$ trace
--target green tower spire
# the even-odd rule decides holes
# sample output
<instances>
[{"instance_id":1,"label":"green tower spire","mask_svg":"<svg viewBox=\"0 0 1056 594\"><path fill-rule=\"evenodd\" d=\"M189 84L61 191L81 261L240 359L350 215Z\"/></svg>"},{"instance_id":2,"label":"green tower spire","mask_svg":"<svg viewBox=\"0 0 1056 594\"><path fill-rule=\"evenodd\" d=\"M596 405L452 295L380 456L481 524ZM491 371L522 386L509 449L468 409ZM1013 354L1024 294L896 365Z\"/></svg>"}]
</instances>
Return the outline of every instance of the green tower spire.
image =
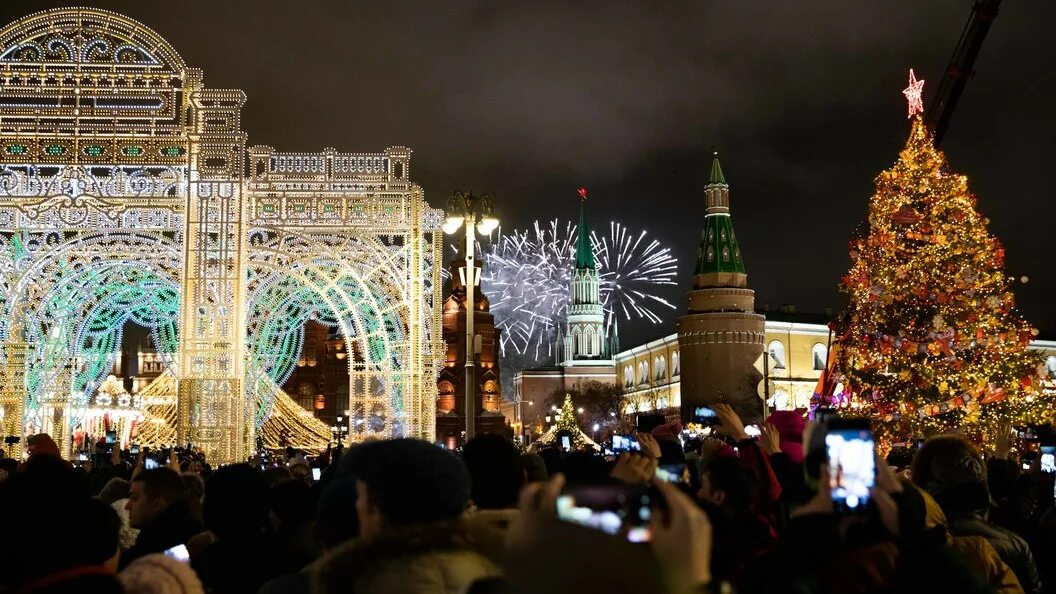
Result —
<instances>
[{"instance_id":1,"label":"green tower spire","mask_svg":"<svg viewBox=\"0 0 1056 594\"><path fill-rule=\"evenodd\" d=\"M577 230L576 253L576 269L595 269L595 263L585 211L585 203L587 192L585 188L579 188L579 194L581 198L579 221Z\"/></svg>"},{"instance_id":2,"label":"green tower spire","mask_svg":"<svg viewBox=\"0 0 1056 594\"><path fill-rule=\"evenodd\" d=\"M709 184L727 184L717 155L717 151L713 149L713 160L712 162L709 180Z\"/></svg>"},{"instance_id":3,"label":"green tower spire","mask_svg":"<svg viewBox=\"0 0 1056 594\"><path fill-rule=\"evenodd\" d=\"M717 151L714 151L710 172L709 182L705 189L707 204L707 215L698 250L695 274L726 273L746 274L740 249L733 228L732 219L729 214L728 186L718 159Z\"/></svg>"}]
</instances>

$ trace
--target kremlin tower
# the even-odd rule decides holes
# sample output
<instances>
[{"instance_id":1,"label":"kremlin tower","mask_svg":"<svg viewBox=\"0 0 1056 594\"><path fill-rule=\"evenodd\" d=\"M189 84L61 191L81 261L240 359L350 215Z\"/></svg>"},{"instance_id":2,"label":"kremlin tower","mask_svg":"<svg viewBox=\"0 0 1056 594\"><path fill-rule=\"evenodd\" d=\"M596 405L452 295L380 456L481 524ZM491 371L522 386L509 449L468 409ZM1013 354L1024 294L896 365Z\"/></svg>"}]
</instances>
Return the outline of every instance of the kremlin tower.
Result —
<instances>
[{"instance_id":1,"label":"kremlin tower","mask_svg":"<svg viewBox=\"0 0 1056 594\"><path fill-rule=\"evenodd\" d=\"M736 409L746 424L758 422L762 414L762 400L757 394L757 386L762 377L755 365L764 349L764 316L754 313L754 291L749 288L743 258L735 236L729 209L729 190L716 153L712 162L709 182L705 188L706 209L705 224L701 234L692 289L688 293L688 312L677 321L677 332L682 361L681 392L681 413L683 422L692 422L694 407L726 402Z\"/></svg>"},{"instance_id":2,"label":"kremlin tower","mask_svg":"<svg viewBox=\"0 0 1056 594\"><path fill-rule=\"evenodd\" d=\"M606 329L604 312L600 297L600 281L595 262L585 211L586 188L580 188L580 209L575 248L575 267L572 272L570 288L570 298L565 327L557 342L557 359L559 364L566 367L587 365L595 366L604 361L611 365L612 355Z\"/></svg>"}]
</instances>

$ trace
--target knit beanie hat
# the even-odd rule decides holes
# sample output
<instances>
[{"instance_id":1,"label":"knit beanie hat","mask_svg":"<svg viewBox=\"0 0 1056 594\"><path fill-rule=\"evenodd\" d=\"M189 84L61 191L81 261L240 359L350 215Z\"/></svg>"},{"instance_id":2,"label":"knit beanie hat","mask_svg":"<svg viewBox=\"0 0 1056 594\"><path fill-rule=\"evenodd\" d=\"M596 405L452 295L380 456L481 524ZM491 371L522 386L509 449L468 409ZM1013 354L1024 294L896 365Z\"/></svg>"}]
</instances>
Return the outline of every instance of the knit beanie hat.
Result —
<instances>
[{"instance_id":1,"label":"knit beanie hat","mask_svg":"<svg viewBox=\"0 0 1056 594\"><path fill-rule=\"evenodd\" d=\"M450 452L427 442L413 439L394 439L360 444L341 459L342 470L369 487L379 507L393 526L399 526L456 519L466 510L470 497L470 476L462 460Z\"/></svg>"},{"instance_id":2,"label":"knit beanie hat","mask_svg":"<svg viewBox=\"0 0 1056 594\"><path fill-rule=\"evenodd\" d=\"M203 586L195 572L188 563L178 561L162 554L150 554L135 560L117 575L126 594L204 594Z\"/></svg>"}]
</instances>

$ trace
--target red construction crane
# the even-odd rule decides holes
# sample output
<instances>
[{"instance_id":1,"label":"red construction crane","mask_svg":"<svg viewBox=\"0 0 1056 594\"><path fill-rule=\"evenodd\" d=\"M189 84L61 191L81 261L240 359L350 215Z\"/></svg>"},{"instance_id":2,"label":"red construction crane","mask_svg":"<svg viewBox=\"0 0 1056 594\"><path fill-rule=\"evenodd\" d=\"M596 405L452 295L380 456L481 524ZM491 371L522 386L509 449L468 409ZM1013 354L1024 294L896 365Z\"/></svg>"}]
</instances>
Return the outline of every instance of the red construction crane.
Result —
<instances>
[{"instance_id":1,"label":"red construction crane","mask_svg":"<svg viewBox=\"0 0 1056 594\"><path fill-rule=\"evenodd\" d=\"M977 0L944 75L925 113L925 123L933 133L935 146L939 146L943 138L956 105L970 77L974 74L973 67L984 40L997 14L1001 0Z\"/></svg>"}]
</instances>

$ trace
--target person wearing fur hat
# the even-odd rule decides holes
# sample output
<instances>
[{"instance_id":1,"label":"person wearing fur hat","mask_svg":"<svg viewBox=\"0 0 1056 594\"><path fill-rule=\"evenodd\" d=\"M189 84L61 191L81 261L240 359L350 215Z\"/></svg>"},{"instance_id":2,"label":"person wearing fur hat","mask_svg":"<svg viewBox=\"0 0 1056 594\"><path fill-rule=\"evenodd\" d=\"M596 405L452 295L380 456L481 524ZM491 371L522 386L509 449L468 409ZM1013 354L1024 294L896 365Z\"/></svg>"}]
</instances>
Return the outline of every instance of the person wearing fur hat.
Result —
<instances>
[{"instance_id":1,"label":"person wearing fur hat","mask_svg":"<svg viewBox=\"0 0 1056 594\"><path fill-rule=\"evenodd\" d=\"M125 594L204 594L204 589L196 573L188 564L169 557L163 554L150 554L135 560L116 576L124 589Z\"/></svg>"}]
</instances>

